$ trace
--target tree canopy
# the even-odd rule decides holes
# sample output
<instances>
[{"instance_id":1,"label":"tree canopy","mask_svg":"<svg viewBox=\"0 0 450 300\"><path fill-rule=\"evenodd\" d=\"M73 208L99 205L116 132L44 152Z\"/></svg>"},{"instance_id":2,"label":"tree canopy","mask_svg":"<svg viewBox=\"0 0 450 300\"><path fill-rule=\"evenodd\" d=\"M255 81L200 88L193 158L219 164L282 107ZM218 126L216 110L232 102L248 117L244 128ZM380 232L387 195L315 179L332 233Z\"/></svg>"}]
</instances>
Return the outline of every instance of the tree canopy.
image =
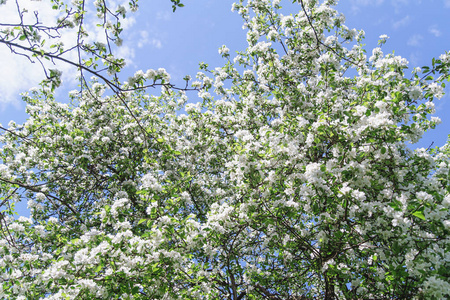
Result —
<instances>
[{"instance_id":1,"label":"tree canopy","mask_svg":"<svg viewBox=\"0 0 450 300\"><path fill-rule=\"evenodd\" d=\"M247 31L248 48L233 55L225 45L219 51L225 66L213 69L202 63L195 79L187 78L186 88L170 84L170 76L164 69L140 71L123 83L114 75L121 70L120 57L109 62L110 49L78 43L80 87L69 94L70 103L56 99L57 71L51 71L40 87L23 95L29 117L25 123L1 127L0 170L1 231L0 244L0 297L7 299L443 299L450 296L449 269L450 146L411 150L410 145L439 123L439 118L429 116L435 112L434 100L442 97L450 66L449 52L432 59L431 67L415 68L410 76L406 59L381 50L388 37L380 36L379 47L369 51L364 47L364 32L345 27L345 18L334 9L335 1L294 0L300 12L283 16L280 0L240 0L231 8L241 15ZM44 27L17 26L13 30L3 27L0 42L40 59L59 56L35 45L19 46ZM72 23L82 27L85 0L53 3L69 15L61 24ZM27 200L32 218L15 217L14 203ZM94 1L99 13L114 13L105 1ZM147 87L161 86L161 92L150 94ZM87 71L98 76L88 80L83 76ZM120 29L111 39L120 40ZM115 12L127 16L124 7ZM181 1L172 1L176 9Z\"/></svg>"}]
</instances>

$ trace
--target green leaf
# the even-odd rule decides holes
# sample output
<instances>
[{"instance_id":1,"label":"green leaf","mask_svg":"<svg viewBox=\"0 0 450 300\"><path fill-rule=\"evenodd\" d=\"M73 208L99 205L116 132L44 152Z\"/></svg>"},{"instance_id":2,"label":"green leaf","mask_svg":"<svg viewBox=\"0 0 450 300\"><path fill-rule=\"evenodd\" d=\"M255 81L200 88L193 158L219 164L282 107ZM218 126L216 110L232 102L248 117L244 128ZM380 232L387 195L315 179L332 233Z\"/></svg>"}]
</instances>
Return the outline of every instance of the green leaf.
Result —
<instances>
[{"instance_id":1,"label":"green leaf","mask_svg":"<svg viewBox=\"0 0 450 300\"><path fill-rule=\"evenodd\" d=\"M418 217L419 219L426 220L425 215L424 217L423 211L417 211L415 212L411 215Z\"/></svg>"},{"instance_id":2,"label":"green leaf","mask_svg":"<svg viewBox=\"0 0 450 300\"><path fill-rule=\"evenodd\" d=\"M393 209L397 211L401 211L401 203L397 200L393 199L392 202L391 202L387 204L393 208Z\"/></svg>"},{"instance_id":3,"label":"green leaf","mask_svg":"<svg viewBox=\"0 0 450 300\"><path fill-rule=\"evenodd\" d=\"M387 148L383 147L381 149L381 154L385 154L387 150L385 149Z\"/></svg>"},{"instance_id":4,"label":"green leaf","mask_svg":"<svg viewBox=\"0 0 450 300\"><path fill-rule=\"evenodd\" d=\"M101 265L103 264L99 264L95 269L94 272L96 273L100 272L103 266Z\"/></svg>"},{"instance_id":5,"label":"green leaf","mask_svg":"<svg viewBox=\"0 0 450 300\"><path fill-rule=\"evenodd\" d=\"M136 286L132 288L131 293L134 295L138 294L139 290L139 287Z\"/></svg>"}]
</instances>

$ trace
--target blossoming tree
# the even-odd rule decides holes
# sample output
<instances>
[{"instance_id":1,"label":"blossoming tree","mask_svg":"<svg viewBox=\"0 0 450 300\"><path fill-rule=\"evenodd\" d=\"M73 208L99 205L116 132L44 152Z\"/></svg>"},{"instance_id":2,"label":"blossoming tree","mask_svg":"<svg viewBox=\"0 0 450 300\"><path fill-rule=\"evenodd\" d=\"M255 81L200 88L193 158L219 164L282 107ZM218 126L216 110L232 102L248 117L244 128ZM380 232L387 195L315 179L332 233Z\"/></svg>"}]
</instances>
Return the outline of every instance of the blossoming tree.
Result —
<instances>
[{"instance_id":1,"label":"blossoming tree","mask_svg":"<svg viewBox=\"0 0 450 300\"><path fill-rule=\"evenodd\" d=\"M24 96L29 117L23 125L10 124L1 134L0 171L2 236L0 242L0 296L9 299L400 299L441 299L449 295L449 265L450 147L411 150L408 143L418 141L424 132L437 125L439 118L429 116L434 112L434 99L442 97L444 82L449 79L450 54L442 54L429 68L415 69L409 80L405 74L407 60L376 48L368 58L362 44L363 32L349 29L344 25L344 17L331 8L335 1L297 1L300 10L296 15L282 16L280 1L251 0L234 4L232 8L242 15L247 30L248 48L232 57L225 45L219 51L226 61L225 67L209 70L205 63L191 87L198 90L199 103L188 101L189 93L171 89L169 75L163 70L139 71L114 93L108 93L108 85L95 79L70 95L71 105L56 101L49 83ZM27 200L33 218L13 218L14 202ZM161 95L147 95L145 88L147 82L163 85ZM381 36L380 47L387 37Z\"/></svg>"}]
</instances>

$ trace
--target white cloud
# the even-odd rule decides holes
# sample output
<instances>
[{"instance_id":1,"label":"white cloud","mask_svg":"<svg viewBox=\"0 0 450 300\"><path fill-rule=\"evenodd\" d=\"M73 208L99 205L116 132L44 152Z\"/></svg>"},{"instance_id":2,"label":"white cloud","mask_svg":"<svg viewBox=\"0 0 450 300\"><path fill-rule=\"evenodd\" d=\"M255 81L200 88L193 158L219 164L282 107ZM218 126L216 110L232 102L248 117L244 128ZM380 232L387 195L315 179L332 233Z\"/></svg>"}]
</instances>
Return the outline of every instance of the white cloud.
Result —
<instances>
[{"instance_id":1,"label":"white cloud","mask_svg":"<svg viewBox=\"0 0 450 300\"><path fill-rule=\"evenodd\" d=\"M16 101L12 102L2 102L0 99L0 112L4 112L4 111L8 110L8 115L11 111L13 114L17 112L23 112L24 110L23 105L22 107L21 102ZM14 120L12 119L8 120L8 119L3 118L0 123L1 124L4 126L8 124L10 120ZM14 111L11 110L14 109ZM15 120L16 122L18 121L16 120Z\"/></svg>"},{"instance_id":2,"label":"white cloud","mask_svg":"<svg viewBox=\"0 0 450 300\"><path fill-rule=\"evenodd\" d=\"M374 5L377 6L383 4L384 0L354 0L352 1L353 5L362 6Z\"/></svg>"},{"instance_id":3,"label":"white cloud","mask_svg":"<svg viewBox=\"0 0 450 300\"><path fill-rule=\"evenodd\" d=\"M352 0L351 3L351 10L353 14L357 14L361 9L363 7L371 5L372 6L378 6L382 4L383 4L384 0Z\"/></svg>"},{"instance_id":4,"label":"white cloud","mask_svg":"<svg viewBox=\"0 0 450 300\"><path fill-rule=\"evenodd\" d=\"M421 56L420 52L412 52L409 57L410 65L410 66L414 67L418 66L421 58Z\"/></svg>"},{"instance_id":5,"label":"white cloud","mask_svg":"<svg viewBox=\"0 0 450 300\"><path fill-rule=\"evenodd\" d=\"M437 37L441 36L441 31L436 27L438 26L433 25L435 26L431 26L428 31L436 37Z\"/></svg>"},{"instance_id":6,"label":"white cloud","mask_svg":"<svg viewBox=\"0 0 450 300\"><path fill-rule=\"evenodd\" d=\"M411 5L412 0L392 0L391 3L391 4L394 8L395 9L395 13L400 13L405 10L402 8L407 5Z\"/></svg>"},{"instance_id":7,"label":"white cloud","mask_svg":"<svg viewBox=\"0 0 450 300\"><path fill-rule=\"evenodd\" d=\"M148 31L144 31L144 30L139 32L140 37L138 39L138 48L143 48L144 46L149 44L154 47L158 49L161 49L162 47L162 43L160 39L154 38L151 39L150 40Z\"/></svg>"},{"instance_id":8,"label":"white cloud","mask_svg":"<svg viewBox=\"0 0 450 300\"><path fill-rule=\"evenodd\" d=\"M172 17L172 13L171 15L168 11L158 11L156 17L157 21L158 20L170 21Z\"/></svg>"},{"instance_id":9,"label":"white cloud","mask_svg":"<svg viewBox=\"0 0 450 300\"><path fill-rule=\"evenodd\" d=\"M403 18L393 23L392 26L394 29L398 29L398 28L406 26L410 21L410 19L411 19L409 15L408 15Z\"/></svg>"},{"instance_id":10,"label":"white cloud","mask_svg":"<svg viewBox=\"0 0 450 300\"><path fill-rule=\"evenodd\" d=\"M162 44L160 40L158 39L153 38L151 42L151 44L155 47L159 49L162 48Z\"/></svg>"},{"instance_id":11,"label":"white cloud","mask_svg":"<svg viewBox=\"0 0 450 300\"><path fill-rule=\"evenodd\" d=\"M421 45L421 42L423 38L423 36L419 34L416 34L412 36L408 39L407 45L411 46L415 46L416 47Z\"/></svg>"},{"instance_id":12,"label":"white cloud","mask_svg":"<svg viewBox=\"0 0 450 300\"><path fill-rule=\"evenodd\" d=\"M147 31L140 31L139 33L140 37L138 39L138 45L137 43L138 48L141 48L148 43L149 39L149 35Z\"/></svg>"},{"instance_id":13,"label":"white cloud","mask_svg":"<svg viewBox=\"0 0 450 300\"><path fill-rule=\"evenodd\" d=\"M12 54L10 52L6 47L0 47L0 78L3 78L0 81L0 102L7 103L16 102L19 97L19 93L26 91L33 86L37 85L44 75L42 68L39 64L35 63L33 64L25 57Z\"/></svg>"}]
</instances>

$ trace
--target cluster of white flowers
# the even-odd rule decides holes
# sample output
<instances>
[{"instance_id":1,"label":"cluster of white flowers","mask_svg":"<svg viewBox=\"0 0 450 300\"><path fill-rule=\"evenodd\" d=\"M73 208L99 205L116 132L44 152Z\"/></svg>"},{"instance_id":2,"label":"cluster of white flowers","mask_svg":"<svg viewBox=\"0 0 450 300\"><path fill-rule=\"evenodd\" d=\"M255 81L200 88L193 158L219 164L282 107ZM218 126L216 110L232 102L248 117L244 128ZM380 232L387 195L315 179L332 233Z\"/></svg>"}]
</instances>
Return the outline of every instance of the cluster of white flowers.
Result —
<instances>
[{"instance_id":1,"label":"cluster of white flowers","mask_svg":"<svg viewBox=\"0 0 450 300\"><path fill-rule=\"evenodd\" d=\"M422 90L419 86L412 86L409 90L408 94L409 96L412 100L420 99L422 96L423 91Z\"/></svg>"},{"instance_id":2,"label":"cluster of white flowers","mask_svg":"<svg viewBox=\"0 0 450 300\"><path fill-rule=\"evenodd\" d=\"M439 58L442 62L442 63L446 64L450 63L450 54L446 53L445 54L441 54L439 57Z\"/></svg>"},{"instance_id":3,"label":"cluster of white flowers","mask_svg":"<svg viewBox=\"0 0 450 300\"><path fill-rule=\"evenodd\" d=\"M221 47L220 47L218 51L220 55L221 55L225 56L229 54L229 48L228 48L224 45Z\"/></svg>"},{"instance_id":4,"label":"cluster of white flowers","mask_svg":"<svg viewBox=\"0 0 450 300\"><path fill-rule=\"evenodd\" d=\"M161 191L162 189L162 187L158 180L150 173L144 175L141 180L142 182L142 188L147 189L145 188L149 188L156 191Z\"/></svg>"}]
</instances>

